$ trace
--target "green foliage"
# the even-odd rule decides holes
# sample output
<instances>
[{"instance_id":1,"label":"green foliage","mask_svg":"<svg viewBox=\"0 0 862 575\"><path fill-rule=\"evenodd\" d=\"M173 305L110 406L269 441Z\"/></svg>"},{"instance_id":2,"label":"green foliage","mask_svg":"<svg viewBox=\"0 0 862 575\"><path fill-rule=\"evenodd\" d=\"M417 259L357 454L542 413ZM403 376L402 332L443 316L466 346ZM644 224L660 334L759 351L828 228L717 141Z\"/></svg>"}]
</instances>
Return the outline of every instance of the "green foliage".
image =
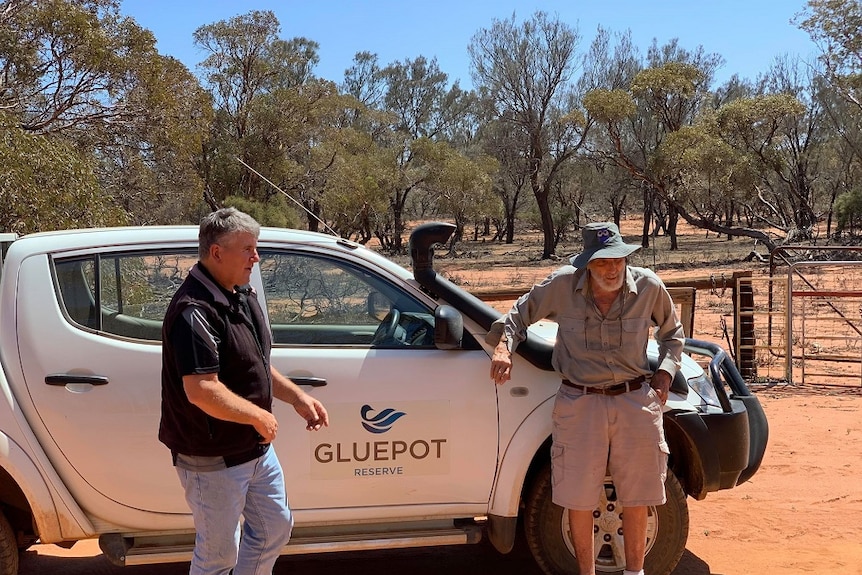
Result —
<instances>
[{"instance_id":1,"label":"green foliage","mask_svg":"<svg viewBox=\"0 0 862 575\"><path fill-rule=\"evenodd\" d=\"M634 79L631 86L631 90L636 97L645 97L658 100L663 100L670 96L675 96L685 99L694 97L698 83L704 74L693 65L681 62L670 62L661 66L642 70Z\"/></svg>"},{"instance_id":2,"label":"green foliage","mask_svg":"<svg viewBox=\"0 0 862 575\"><path fill-rule=\"evenodd\" d=\"M730 139L747 142L757 142L771 137L778 130L785 119L805 113L806 108L797 98L789 94L769 94L748 98L741 98L733 101L721 107L718 111L716 119L716 124L719 131Z\"/></svg>"},{"instance_id":3,"label":"green foliage","mask_svg":"<svg viewBox=\"0 0 862 575\"><path fill-rule=\"evenodd\" d=\"M605 123L618 122L635 114L637 110L636 104L629 93L623 90L617 89L613 90L601 89L595 89L584 95L583 102L584 106L588 112L595 120Z\"/></svg>"},{"instance_id":4,"label":"green foliage","mask_svg":"<svg viewBox=\"0 0 862 575\"><path fill-rule=\"evenodd\" d=\"M862 69L862 11L862 4L857 0L808 0L807 10L797 18L800 27L811 35L812 39L821 46L823 51L822 58L832 72L839 74L851 73Z\"/></svg>"},{"instance_id":5,"label":"green foliage","mask_svg":"<svg viewBox=\"0 0 862 575\"><path fill-rule=\"evenodd\" d=\"M129 224L185 222L203 199L203 184L198 174L203 138L208 132L212 114L210 100L195 77L177 60L157 55L153 34L119 14L119 3L113 0L47 0L38 2L12 1L0 2L0 75L3 79L0 104L15 117L19 126L28 133L50 135L98 159L91 168L104 196L127 213ZM64 167L43 164L43 170L56 169L59 177Z\"/></svg>"},{"instance_id":6,"label":"green foliage","mask_svg":"<svg viewBox=\"0 0 862 575\"><path fill-rule=\"evenodd\" d=\"M684 127L669 134L659 147L650 164L652 170L662 178L675 178L681 183L672 192L673 199L684 203L701 215L711 218L724 213L725 207L731 202L751 199L757 174L750 161L749 157L735 149L708 129L706 123Z\"/></svg>"},{"instance_id":7,"label":"green foliage","mask_svg":"<svg viewBox=\"0 0 862 575\"><path fill-rule=\"evenodd\" d=\"M331 226L343 237L353 238L362 243L369 241L376 230L385 227L389 208L389 193L399 185L400 177L395 160L389 151L381 148L374 142L370 134L349 128L345 128L339 131L340 152L334 155L334 162L327 178L327 185L322 198L323 210Z\"/></svg>"},{"instance_id":8,"label":"green foliage","mask_svg":"<svg viewBox=\"0 0 862 575\"><path fill-rule=\"evenodd\" d=\"M91 227L122 224L126 222L125 214L111 203L111 199L103 194L94 175L94 160L84 155L67 142L55 137L29 134L19 127L10 116L0 113L0 132L2 139L0 146L0 204L5 205L0 217L0 229L23 234L34 232L81 227Z\"/></svg>"},{"instance_id":9,"label":"green foliage","mask_svg":"<svg viewBox=\"0 0 862 575\"><path fill-rule=\"evenodd\" d=\"M262 226L286 228L299 228L299 219L295 210L286 198L278 194L266 202L260 202L241 197L231 196L224 199L224 207L233 207L250 215Z\"/></svg>"},{"instance_id":10,"label":"green foliage","mask_svg":"<svg viewBox=\"0 0 862 575\"><path fill-rule=\"evenodd\" d=\"M3 103L18 114L23 128L33 132L56 132L83 129L97 130L105 127L105 121L124 121L135 113L123 100L123 95L141 63L154 49L155 40L152 34L118 15L118 3L112 0L44 0L37 2L0 2L0 13L4 14L0 36L0 65L4 77Z\"/></svg>"},{"instance_id":11,"label":"green foliage","mask_svg":"<svg viewBox=\"0 0 862 575\"><path fill-rule=\"evenodd\" d=\"M553 256L558 236L550 204L552 189L564 164L574 156L585 142L587 125L583 114L578 111L577 85L571 79L578 60L576 52L580 37L577 30L542 11L538 11L518 25L514 14L508 20L495 20L489 29L482 29L474 35L468 48L477 88L492 101L494 118L511 124L523 133L520 152L529 164L530 186L541 216L543 237L542 259Z\"/></svg>"},{"instance_id":12,"label":"green foliage","mask_svg":"<svg viewBox=\"0 0 862 575\"><path fill-rule=\"evenodd\" d=\"M856 188L838 196L835 202L834 209L838 222L838 231L852 234L857 233L862 229L862 189Z\"/></svg>"},{"instance_id":13,"label":"green foliage","mask_svg":"<svg viewBox=\"0 0 862 575\"><path fill-rule=\"evenodd\" d=\"M464 228L468 223L480 221L486 217L500 216L502 210L499 199L492 193L491 182L498 165L496 160L487 156L471 159L459 154L446 144L423 141L416 152L429 162L430 172L424 184L435 193L437 206L441 213L451 214L454 218L456 227L456 241L462 236Z\"/></svg>"}]
</instances>

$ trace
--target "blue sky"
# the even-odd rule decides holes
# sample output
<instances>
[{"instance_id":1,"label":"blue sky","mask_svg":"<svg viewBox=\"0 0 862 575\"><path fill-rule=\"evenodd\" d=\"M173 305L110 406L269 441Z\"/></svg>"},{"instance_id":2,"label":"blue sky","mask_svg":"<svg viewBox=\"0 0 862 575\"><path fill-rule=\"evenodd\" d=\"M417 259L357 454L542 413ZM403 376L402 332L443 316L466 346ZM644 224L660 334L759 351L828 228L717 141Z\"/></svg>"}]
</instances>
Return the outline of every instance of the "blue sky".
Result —
<instances>
[{"instance_id":1,"label":"blue sky","mask_svg":"<svg viewBox=\"0 0 862 575\"><path fill-rule=\"evenodd\" d=\"M807 4L802 0L549 0L543 2L498 0L435 0L427 3L404 0L279 0L121 0L121 13L134 18L140 25L154 32L159 53L176 57L194 72L204 56L194 45L192 34L199 27L254 10L273 10L281 25L281 38L288 39L301 36L318 42L320 59L315 75L340 83L356 52L367 51L378 54L381 66L418 57L437 58L440 69L449 75L450 82L459 78L462 88L471 88L467 45L478 30L491 27L493 21L515 16L519 22L541 9L581 31L581 50L587 50L599 25L616 33L631 30L634 43L644 55L654 37L661 44L678 37L681 46L692 51L699 45L724 57L726 63L716 76L720 83L735 73L750 79L767 70L777 56L789 55L812 61L818 52L806 33L790 22Z\"/></svg>"}]
</instances>

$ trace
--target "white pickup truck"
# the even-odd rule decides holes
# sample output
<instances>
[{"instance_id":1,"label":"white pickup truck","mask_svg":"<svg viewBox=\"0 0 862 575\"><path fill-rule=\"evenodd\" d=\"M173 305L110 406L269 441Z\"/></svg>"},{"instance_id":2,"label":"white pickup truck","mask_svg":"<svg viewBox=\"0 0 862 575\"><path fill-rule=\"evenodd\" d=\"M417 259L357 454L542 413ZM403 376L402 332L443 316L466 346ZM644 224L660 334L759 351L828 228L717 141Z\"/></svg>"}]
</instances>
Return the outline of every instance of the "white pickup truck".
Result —
<instances>
[{"instance_id":1,"label":"white pickup truck","mask_svg":"<svg viewBox=\"0 0 862 575\"><path fill-rule=\"evenodd\" d=\"M498 312L441 277L433 269L433 246L446 241L454 226L434 222L420 227L411 235L412 274L372 251L337 237L280 229L262 229L252 283L262 299L274 337L272 363L328 406L332 426L311 434L286 405L275 403L282 430L276 443L297 524L285 554L476 543L484 536L503 554L513 547L518 519L537 563L548 575L578 572L562 510L550 503L549 454L552 402L560 381L549 366L551 343L535 331L518 350L514 380L499 388L488 377L490 348L484 339ZM197 227L139 227L35 234L3 242L0 301L0 575L17 575L19 551L38 541L66 546L96 537L105 555L119 565L188 561L193 543L193 525L167 449L157 441L160 398L160 327L167 303L196 259ZM684 551L688 528L687 496L697 499L748 480L759 467L768 437L765 414L724 352L715 345L691 340L665 409L665 428L670 447L667 504L649 511L647 571L654 575L670 573ZM609 477L602 503L596 511L596 571L617 574L623 569L620 508Z\"/></svg>"}]
</instances>

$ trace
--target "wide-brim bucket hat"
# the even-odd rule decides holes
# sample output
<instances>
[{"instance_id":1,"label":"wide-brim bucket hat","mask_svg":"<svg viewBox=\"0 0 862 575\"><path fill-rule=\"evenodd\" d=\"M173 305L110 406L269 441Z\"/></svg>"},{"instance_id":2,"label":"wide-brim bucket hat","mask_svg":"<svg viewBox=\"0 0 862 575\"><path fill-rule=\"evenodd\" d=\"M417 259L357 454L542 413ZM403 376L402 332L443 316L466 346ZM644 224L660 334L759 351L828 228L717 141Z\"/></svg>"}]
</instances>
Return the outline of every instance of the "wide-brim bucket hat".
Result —
<instances>
[{"instance_id":1,"label":"wide-brim bucket hat","mask_svg":"<svg viewBox=\"0 0 862 575\"><path fill-rule=\"evenodd\" d=\"M640 249L641 245L628 244L624 242L617 225L611 222L595 222L586 225L582 230L584 248L581 253L571 258L571 264L576 267L583 268L592 260L598 258L623 258Z\"/></svg>"}]
</instances>

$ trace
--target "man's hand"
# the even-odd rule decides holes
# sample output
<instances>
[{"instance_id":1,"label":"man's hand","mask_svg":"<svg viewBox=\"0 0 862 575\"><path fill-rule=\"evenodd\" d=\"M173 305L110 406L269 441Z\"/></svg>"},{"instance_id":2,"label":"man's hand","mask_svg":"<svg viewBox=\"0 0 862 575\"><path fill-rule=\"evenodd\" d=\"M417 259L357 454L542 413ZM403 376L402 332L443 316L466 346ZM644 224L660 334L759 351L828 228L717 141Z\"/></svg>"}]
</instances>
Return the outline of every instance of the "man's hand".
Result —
<instances>
[{"instance_id":1,"label":"man's hand","mask_svg":"<svg viewBox=\"0 0 862 575\"><path fill-rule=\"evenodd\" d=\"M668 399L671 380L671 375L667 372L663 370L657 370L651 378L650 385L655 391L662 405L666 403Z\"/></svg>"},{"instance_id":2,"label":"man's hand","mask_svg":"<svg viewBox=\"0 0 862 575\"><path fill-rule=\"evenodd\" d=\"M271 443L276 437L278 429L278 423L273 414L265 410L261 409L259 411L259 417L253 422L253 426L261 439L260 443L265 444Z\"/></svg>"},{"instance_id":3,"label":"man's hand","mask_svg":"<svg viewBox=\"0 0 862 575\"><path fill-rule=\"evenodd\" d=\"M505 340L502 338L495 348L491 360L490 377L497 385L501 385L511 379L511 371L512 367L511 354L508 349Z\"/></svg>"},{"instance_id":4,"label":"man's hand","mask_svg":"<svg viewBox=\"0 0 862 575\"><path fill-rule=\"evenodd\" d=\"M273 393L276 398L292 405L297 413L306 421L306 429L310 431L316 431L329 424L328 413L320 401L308 394L289 378L283 375L272 366L271 371L273 379Z\"/></svg>"},{"instance_id":5,"label":"man's hand","mask_svg":"<svg viewBox=\"0 0 862 575\"><path fill-rule=\"evenodd\" d=\"M292 404L295 410L300 416L304 418L307 424L306 429L310 431L316 431L323 427L328 426L329 422L328 414L321 402L312 396L303 392L297 397L296 401Z\"/></svg>"}]
</instances>

